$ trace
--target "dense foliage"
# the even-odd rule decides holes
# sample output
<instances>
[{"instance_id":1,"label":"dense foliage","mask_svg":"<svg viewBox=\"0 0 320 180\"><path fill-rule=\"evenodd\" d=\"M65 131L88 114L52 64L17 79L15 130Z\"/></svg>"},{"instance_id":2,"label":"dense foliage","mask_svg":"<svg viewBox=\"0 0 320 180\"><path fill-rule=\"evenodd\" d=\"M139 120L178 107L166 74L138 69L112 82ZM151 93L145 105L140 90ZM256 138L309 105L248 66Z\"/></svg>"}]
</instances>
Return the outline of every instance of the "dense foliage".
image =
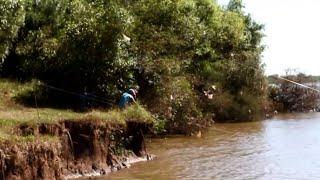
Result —
<instances>
[{"instance_id":1,"label":"dense foliage","mask_svg":"<svg viewBox=\"0 0 320 180\"><path fill-rule=\"evenodd\" d=\"M0 19L1 17L0 26L0 62L3 62L6 57L9 53L9 51L12 45L12 43L17 36L18 32L20 28L23 24L25 17L25 13L22 2L21 0L13 1L1 0L0 3Z\"/></svg>"},{"instance_id":2,"label":"dense foliage","mask_svg":"<svg viewBox=\"0 0 320 180\"><path fill-rule=\"evenodd\" d=\"M3 60L1 72L2 76L18 78L23 80L36 78L47 84L80 94L84 94L105 99L115 104L121 93L128 88L136 85L140 86L140 99L159 120L175 131L183 132L199 128L206 125L208 119L214 118L218 120L231 121L253 120L260 114L265 100L265 82L260 57L263 50L261 43L263 25L258 24L248 15L243 12L243 6L240 0L231 0L227 7L220 7L215 0L121 0L28 0L10 1L0 0L1 22L0 43L0 54ZM46 91L47 96L52 97L56 100L60 98L65 102L66 98L77 103L77 98Z\"/></svg>"}]
</instances>

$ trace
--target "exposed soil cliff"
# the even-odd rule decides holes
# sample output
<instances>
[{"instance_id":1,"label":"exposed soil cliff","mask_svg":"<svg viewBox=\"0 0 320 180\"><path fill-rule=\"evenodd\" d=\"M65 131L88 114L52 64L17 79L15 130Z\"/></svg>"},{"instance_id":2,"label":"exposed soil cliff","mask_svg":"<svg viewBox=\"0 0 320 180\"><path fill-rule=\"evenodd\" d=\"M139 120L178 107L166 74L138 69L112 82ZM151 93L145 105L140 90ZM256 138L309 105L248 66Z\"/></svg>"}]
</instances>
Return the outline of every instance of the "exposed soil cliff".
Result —
<instances>
[{"instance_id":1,"label":"exposed soil cliff","mask_svg":"<svg viewBox=\"0 0 320 180\"><path fill-rule=\"evenodd\" d=\"M34 126L26 125L20 125L17 130L21 135L34 137L34 140L22 143L14 143L10 141L0 143L0 179L8 180L33 179L60 179L73 178L84 175L105 174L113 170L117 170L128 166L129 158L136 157L147 157L144 141L143 133L147 130L148 124L130 121L125 124L108 123L98 120L83 120L79 121L68 120L53 124L38 124Z\"/></svg>"}]
</instances>

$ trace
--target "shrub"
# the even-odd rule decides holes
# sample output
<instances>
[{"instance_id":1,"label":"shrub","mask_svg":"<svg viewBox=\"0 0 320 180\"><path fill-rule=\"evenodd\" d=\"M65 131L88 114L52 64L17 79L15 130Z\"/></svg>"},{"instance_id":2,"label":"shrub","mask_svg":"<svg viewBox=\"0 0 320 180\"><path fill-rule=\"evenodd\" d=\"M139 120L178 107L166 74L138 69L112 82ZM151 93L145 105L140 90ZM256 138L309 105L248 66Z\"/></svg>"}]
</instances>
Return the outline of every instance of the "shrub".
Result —
<instances>
[{"instance_id":1,"label":"shrub","mask_svg":"<svg viewBox=\"0 0 320 180\"><path fill-rule=\"evenodd\" d=\"M164 120L166 129L170 132L180 133L184 134L188 134L192 133L196 129L200 128L202 114L198 106L196 94L195 94L189 81L184 77L167 77L169 78L162 82L159 86L157 86L153 96L152 103L150 108L151 112L155 113L160 120Z\"/></svg>"}]
</instances>

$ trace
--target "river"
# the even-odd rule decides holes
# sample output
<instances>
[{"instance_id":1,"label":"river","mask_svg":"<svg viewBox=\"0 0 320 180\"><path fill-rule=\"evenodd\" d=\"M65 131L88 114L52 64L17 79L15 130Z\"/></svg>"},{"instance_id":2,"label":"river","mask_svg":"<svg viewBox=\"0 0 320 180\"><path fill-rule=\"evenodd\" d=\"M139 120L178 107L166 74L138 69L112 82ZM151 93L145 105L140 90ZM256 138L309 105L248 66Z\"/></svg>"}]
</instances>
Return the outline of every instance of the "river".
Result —
<instances>
[{"instance_id":1,"label":"river","mask_svg":"<svg viewBox=\"0 0 320 180\"><path fill-rule=\"evenodd\" d=\"M238 180L257 179L277 179L281 180L302 179L310 180L315 179L320 179L320 113L310 113L308 114L288 114L280 115L272 119L258 122L231 124L216 124L206 132L205 132L201 138L191 137L174 137L163 139L153 139L149 140L148 145L149 152L158 156L157 160L134 164L131 168L112 173L105 177L96 178L100 180L107 179L161 179L165 180L170 179L227 179Z\"/></svg>"}]
</instances>

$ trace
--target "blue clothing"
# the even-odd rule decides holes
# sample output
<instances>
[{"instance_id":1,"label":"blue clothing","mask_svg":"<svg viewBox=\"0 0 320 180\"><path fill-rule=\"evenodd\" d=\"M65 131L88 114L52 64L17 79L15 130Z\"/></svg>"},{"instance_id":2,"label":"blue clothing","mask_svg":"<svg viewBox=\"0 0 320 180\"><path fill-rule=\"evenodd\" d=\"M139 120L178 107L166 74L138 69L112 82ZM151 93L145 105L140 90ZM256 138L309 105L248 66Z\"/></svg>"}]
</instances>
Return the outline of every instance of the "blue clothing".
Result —
<instances>
[{"instance_id":1,"label":"blue clothing","mask_svg":"<svg viewBox=\"0 0 320 180\"><path fill-rule=\"evenodd\" d=\"M130 94L126 92L125 94L124 92L120 99L119 103L119 107L122 109L126 107L126 105L134 101L134 97Z\"/></svg>"}]
</instances>

